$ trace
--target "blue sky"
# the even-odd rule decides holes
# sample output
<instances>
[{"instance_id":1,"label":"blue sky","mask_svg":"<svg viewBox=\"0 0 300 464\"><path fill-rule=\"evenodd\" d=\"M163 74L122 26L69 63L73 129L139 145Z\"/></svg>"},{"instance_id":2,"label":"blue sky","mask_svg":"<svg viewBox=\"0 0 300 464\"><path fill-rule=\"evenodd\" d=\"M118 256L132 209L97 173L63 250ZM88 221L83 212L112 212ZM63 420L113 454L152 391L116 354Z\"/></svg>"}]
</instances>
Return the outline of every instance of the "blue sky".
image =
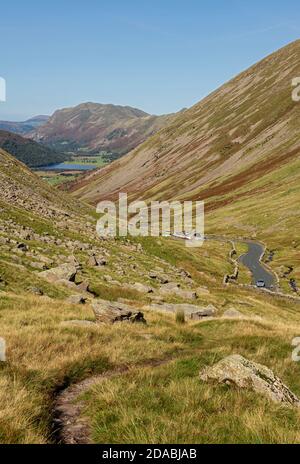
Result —
<instances>
[{"instance_id":1,"label":"blue sky","mask_svg":"<svg viewBox=\"0 0 300 464\"><path fill-rule=\"evenodd\" d=\"M0 119L21 120L37 114L51 114L55 109L90 101L134 106L155 114L172 112L192 105L223 83L250 65L284 45L300 37L300 0L253 0L249 2L242 0L113 0L107 1L97 0L55 0L44 2L33 0L11 1L0 4L0 35L1 39L0 74L7 82L7 103L0 103Z\"/></svg>"}]
</instances>

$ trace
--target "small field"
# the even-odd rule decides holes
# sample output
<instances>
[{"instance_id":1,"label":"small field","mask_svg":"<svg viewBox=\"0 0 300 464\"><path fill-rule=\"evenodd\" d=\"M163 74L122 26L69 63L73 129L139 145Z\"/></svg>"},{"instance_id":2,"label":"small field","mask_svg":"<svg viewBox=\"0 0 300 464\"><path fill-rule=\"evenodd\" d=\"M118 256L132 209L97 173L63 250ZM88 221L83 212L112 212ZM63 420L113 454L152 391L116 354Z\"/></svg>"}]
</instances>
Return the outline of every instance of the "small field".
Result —
<instances>
[{"instance_id":1,"label":"small field","mask_svg":"<svg viewBox=\"0 0 300 464\"><path fill-rule=\"evenodd\" d=\"M47 168L39 170L36 173L51 185L56 186L77 180L84 170L85 173L85 167L90 167L90 169L96 169L103 166L108 163L104 158L102 153L92 156L82 155L72 155L70 160L66 161L62 163L60 169L56 170L48 170ZM74 169L72 169L72 165L74 165Z\"/></svg>"},{"instance_id":2,"label":"small field","mask_svg":"<svg viewBox=\"0 0 300 464\"><path fill-rule=\"evenodd\" d=\"M68 161L67 164L69 164L73 161L74 163L86 166L87 165L95 166L95 168L98 168L103 166L107 163L104 158L104 153L100 153L97 155L93 155L89 156L85 155L74 155L69 163Z\"/></svg>"}]
</instances>

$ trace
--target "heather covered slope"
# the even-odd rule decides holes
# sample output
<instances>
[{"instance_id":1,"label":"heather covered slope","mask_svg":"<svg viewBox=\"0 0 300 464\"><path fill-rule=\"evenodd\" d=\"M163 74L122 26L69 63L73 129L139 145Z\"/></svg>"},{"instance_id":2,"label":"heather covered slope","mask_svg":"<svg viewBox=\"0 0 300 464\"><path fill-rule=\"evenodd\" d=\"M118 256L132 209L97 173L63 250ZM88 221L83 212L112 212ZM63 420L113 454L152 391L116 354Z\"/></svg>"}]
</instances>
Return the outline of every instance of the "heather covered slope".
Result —
<instances>
[{"instance_id":1,"label":"heather covered slope","mask_svg":"<svg viewBox=\"0 0 300 464\"><path fill-rule=\"evenodd\" d=\"M280 50L244 72L196 105L177 116L169 125L124 158L94 173L87 175L83 181L74 187L75 195L95 204L99 199L116 194L120 190L127 191L145 198L192 198L197 197L210 198L215 194L219 196L236 190L250 181L297 158L300 145L299 128L300 105L292 101L292 78L300 74L300 40Z\"/></svg>"},{"instance_id":2,"label":"heather covered slope","mask_svg":"<svg viewBox=\"0 0 300 464\"><path fill-rule=\"evenodd\" d=\"M134 148L163 127L172 119L173 115L159 116L150 115L138 109L128 107L118 106L110 104L84 103L75 107L62 109L55 112L45 125L38 128L30 134L35 140L60 149L81 150L85 152L97 152L104 151L122 155Z\"/></svg>"},{"instance_id":3,"label":"heather covered slope","mask_svg":"<svg viewBox=\"0 0 300 464\"><path fill-rule=\"evenodd\" d=\"M80 424L89 424L89 434L86 438L96 443L131 442L161 443L240 442L299 443L299 411L273 402L254 392L221 386L205 385L199 381L199 370L230 354L237 353L268 366L299 396L299 364L291 360L291 340L299 334L299 303L233 285L223 286L223 276L233 269L228 257L231 244L206 241L201 249L188 249L182 242L164 238L101 240L95 236L95 222L87 207L50 187L10 155L0 150L0 334L6 341L8 360L0 365L0 443L56 443L64 441L60 431L61 425L54 409L58 392L79 381L100 375L99 381L81 400L74 396L70 410L78 416L72 433L80 432ZM134 310L142 310L148 324L96 324L92 306L99 298L108 302L125 302ZM179 324L168 308L179 303L198 310L212 304L215 309L215 317L197 321L186 318L186 324ZM43 273L66 264L72 268L76 279L48 281ZM236 319L225 316L233 308L241 313ZM83 296L86 301L84 305L74 303L74 297ZM101 259L102 265L95 266L95 256ZM70 425L70 416L59 417ZM78 400L83 401L83 408L77 407ZM166 291L169 282L173 291ZM108 410L115 416L112 422Z\"/></svg>"},{"instance_id":4,"label":"heather covered slope","mask_svg":"<svg viewBox=\"0 0 300 464\"><path fill-rule=\"evenodd\" d=\"M114 198L119 191L127 191L134 197L149 199L201 199L206 201L206 231L235 237L256 238L263 240L269 248L276 251L276 259L271 264L283 280L284 289L291 291L290 279L300 280L299 244L298 233L300 222L299 206L300 196L300 137L299 132L300 104L292 100L292 79L300 74L300 40L280 50L244 72L199 103L179 116L167 127L122 159L96 172L86 175L84 179L73 186L75 196L94 204L101 198Z\"/></svg>"}]
</instances>

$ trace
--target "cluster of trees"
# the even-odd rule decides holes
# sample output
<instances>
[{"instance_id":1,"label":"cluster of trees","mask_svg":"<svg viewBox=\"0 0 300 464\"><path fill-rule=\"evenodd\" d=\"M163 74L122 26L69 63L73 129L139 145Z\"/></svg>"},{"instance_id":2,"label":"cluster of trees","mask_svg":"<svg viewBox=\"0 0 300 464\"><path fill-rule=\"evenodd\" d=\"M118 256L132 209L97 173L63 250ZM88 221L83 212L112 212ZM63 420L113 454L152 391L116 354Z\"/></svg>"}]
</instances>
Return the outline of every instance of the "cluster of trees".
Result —
<instances>
[{"instance_id":1,"label":"cluster of trees","mask_svg":"<svg viewBox=\"0 0 300 464\"><path fill-rule=\"evenodd\" d=\"M40 144L32 140L24 138L16 134L13 134L9 132L0 130L0 148L1 148L17 158L17 159L25 164L29 167L34 168L63 162L69 159L68 155L56 151Z\"/></svg>"}]
</instances>

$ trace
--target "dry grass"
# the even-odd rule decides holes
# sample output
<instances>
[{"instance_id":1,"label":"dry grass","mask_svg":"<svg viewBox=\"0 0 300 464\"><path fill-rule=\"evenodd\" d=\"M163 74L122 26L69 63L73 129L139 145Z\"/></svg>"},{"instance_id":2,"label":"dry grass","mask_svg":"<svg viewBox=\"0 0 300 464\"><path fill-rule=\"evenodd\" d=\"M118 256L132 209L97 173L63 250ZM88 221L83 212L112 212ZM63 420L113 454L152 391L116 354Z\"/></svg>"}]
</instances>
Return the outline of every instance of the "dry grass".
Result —
<instances>
[{"instance_id":1,"label":"dry grass","mask_svg":"<svg viewBox=\"0 0 300 464\"><path fill-rule=\"evenodd\" d=\"M286 408L269 401L265 398L250 391L242 391L223 386L206 385L199 380L198 373L206 365L215 362L227 355L237 352L249 358L270 366L279 375L299 394L300 386L298 379L300 374L300 366L291 362L289 342L292 331L282 336L281 331L273 326L249 321L236 322L213 321L197 325L203 337L195 348L193 356L174 361L163 367L141 369L112 379L107 379L92 388L84 397L86 404L85 414L90 417L93 433L93 438L96 443L259 443L298 443L300 438L298 427L300 416L299 410ZM126 397L121 393L126 391Z\"/></svg>"},{"instance_id":2,"label":"dry grass","mask_svg":"<svg viewBox=\"0 0 300 464\"><path fill-rule=\"evenodd\" d=\"M2 443L43 443L51 441L51 408L55 391L64 386L93 374L113 369L119 366L137 364L147 360L171 357L189 348L194 338L186 345L186 335L177 329L174 319L167 316L163 319L157 314L146 314L150 326L130 325L78 327L60 323L74 319L93 319L92 310L87 306L70 306L62 301L39 297L2 294L0 301L0 333L7 343L7 362L0 366L0 380L1 384L0 395L1 410L0 419L0 439ZM194 336L199 339L199 333Z\"/></svg>"}]
</instances>

